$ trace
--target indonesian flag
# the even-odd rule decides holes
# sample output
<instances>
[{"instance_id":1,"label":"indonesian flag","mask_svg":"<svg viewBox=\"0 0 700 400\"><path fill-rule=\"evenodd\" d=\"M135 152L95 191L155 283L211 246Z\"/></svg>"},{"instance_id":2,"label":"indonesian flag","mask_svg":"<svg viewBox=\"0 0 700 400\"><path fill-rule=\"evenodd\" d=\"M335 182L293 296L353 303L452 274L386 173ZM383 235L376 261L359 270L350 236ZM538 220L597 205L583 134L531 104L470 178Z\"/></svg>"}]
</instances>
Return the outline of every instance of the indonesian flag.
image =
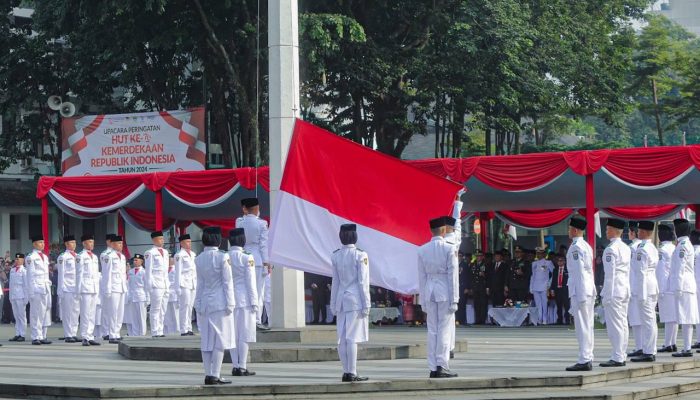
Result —
<instances>
[{"instance_id":1,"label":"indonesian flag","mask_svg":"<svg viewBox=\"0 0 700 400\"><path fill-rule=\"evenodd\" d=\"M308 272L331 276L331 254L341 246L338 233L341 224L350 223L357 224L358 241L357 246L369 254L370 283L402 293L418 293L417 249L430 240L429 219L451 214L455 197L462 185L419 170L401 161L335 135L311 124L297 120L292 138L270 233L270 259L272 263Z\"/></svg>"}]
</instances>

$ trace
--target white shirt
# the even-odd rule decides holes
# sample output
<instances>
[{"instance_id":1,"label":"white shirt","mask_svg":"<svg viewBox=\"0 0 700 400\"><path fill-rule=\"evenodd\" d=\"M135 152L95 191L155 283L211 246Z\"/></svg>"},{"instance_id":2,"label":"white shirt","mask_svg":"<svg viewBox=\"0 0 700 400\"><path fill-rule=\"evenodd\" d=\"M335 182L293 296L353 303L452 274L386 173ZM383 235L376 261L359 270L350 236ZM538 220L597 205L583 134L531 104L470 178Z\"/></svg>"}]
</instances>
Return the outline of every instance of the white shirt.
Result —
<instances>
[{"instance_id":1,"label":"white shirt","mask_svg":"<svg viewBox=\"0 0 700 400\"><path fill-rule=\"evenodd\" d=\"M547 291L550 285L550 275L554 269L553 263L549 260L543 258L532 262L531 266L532 272L529 289L530 293Z\"/></svg>"},{"instance_id":2,"label":"white shirt","mask_svg":"<svg viewBox=\"0 0 700 400\"><path fill-rule=\"evenodd\" d=\"M10 271L9 278L9 300L22 300L29 301L29 290L28 292L29 283L26 269L23 264L22 266L13 266Z\"/></svg>"},{"instance_id":3,"label":"white shirt","mask_svg":"<svg viewBox=\"0 0 700 400\"><path fill-rule=\"evenodd\" d=\"M269 254L268 249L268 225L266 221L252 214L248 214L244 216L237 218L235 224L236 228L243 228L245 232L246 242L244 249L253 255L256 265L261 267L264 263L268 263Z\"/></svg>"},{"instance_id":4,"label":"white shirt","mask_svg":"<svg viewBox=\"0 0 700 400\"><path fill-rule=\"evenodd\" d=\"M609 301L615 298L627 299L630 295L630 277L629 277L631 258L631 252L630 247L623 243L620 238L613 238L603 253L604 279L604 283L601 295L603 299Z\"/></svg>"},{"instance_id":5,"label":"white shirt","mask_svg":"<svg viewBox=\"0 0 700 400\"><path fill-rule=\"evenodd\" d=\"M170 283L168 276L169 260L169 254L167 250L163 248L159 248L155 246L145 252L144 254L146 274L146 286L147 290L158 289L164 289L168 292Z\"/></svg>"},{"instance_id":6,"label":"white shirt","mask_svg":"<svg viewBox=\"0 0 700 400\"><path fill-rule=\"evenodd\" d=\"M58 275L57 282L57 291L59 294L64 292L73 293L78 293L77 282L77 254L73 251L65 250L57 259L57 271Z\"/></svg>"},{"instance_id":7,"label":"white shirt","mask_svg":"<svg viewBox=\"0 0 700 400\"><path fill-rule=\"evenodd\" d=\"M195 289L197 277L196 274L196 266L194 262L196 255L197 254L190 250L180 249L178 253L175 256L175 265L176 275L175 284L177 288L191 289Z\"/></svg>"},{"instance_id":8,"label":"white shirt","mask_svg":"<svg viewBox=\"0 0 700 400\"><path fill-rule=\"evenodd\" d=\"M145 270L142 265L139 267L135 267L129 270L127 275L128 277L128 292L129 302L150 302L149 294L145 287Z\"/></svg>"},{"instance_id":9,"label":"white shirt","mask_svg":"<svg viewBox=\"0 0 700 400\"><path fill-rule=\"evenodd\" d=\"M459 251L461 244L462 237L461 232L461 213L463 202L459 201L455 201L453 208L453 213L452 217L455 218L456 222L454 227L454 231L446 234L445 239L448 243L453 244L456 250Z\"/></svg>"},{"instance_id":10,"label":"white shirt","mask_svg":"<svg viewBox=\"0 0 700 400\"><path fill-rule=\"evenodd\" d=\"M234 294L231 265L229 257L227 253L218 249L218 247L205 247L203 251L195 258L195 262L197 270L197 285L194 306L198 314L200 313L205 314L228 310L233 311L236 304Z\"/></svg>"},{"instance_id":11,"label":"white shirt","mask_svg":"<svg viewBox=\"0 0 700 400\"><path fill-rule=\"evenodd\" d=\"M122 253L115 251L111 251L106 254L107 259L103 266L100 291L104 294L119 293L127 293L126 270L126 261L125 257Z\"/></svg>"},{"instance_id":12,"label":"white shirt","mask_svg":"<svg viewBox=\"0 0 700 400\"><path fill-rule=\"evenodd\" d=\"M575 237L567 252L567 268L569 273L568 286L570 298L575 298L578 302L583 302L591 297L595 297L597 293L595 286L592 261L593 262L592 250L589 244L581 237Z\"/></svg>"},{"instance_id":13,"label":"white shirt","mask_svg":"<svg viewBox=\"0 0 700 400\"><path fill-rule=\"evenodd\" d=\"M77 285L79 293L92 294L98 294L99 292L100 279L99 264L97 256L91 251L84 250L78 254L77 275Z\"/></svg>"},{"instance_id":14,"label":"white shirt","mask_svg":"<svg viewBox=\"0 0 700 400\"><path fill-rule=\"evenodd\" d=\"M696 283L694 277L695 273L694 269L695 255L694 249L688 237L684 236L678 238L678 243L672 256L669 284L669 291L676 293L684 292L694 294L696 293Z\"/></svg>"},{"instance_id":15,"label":"white shirt","mask_svg":"<svg viewBox=\"0 0 700 400\"><path fill-rule=\"evenodd\" d=\"M670 289L670 280L669 282L671 267L671 261L675 248L672 242L666 241L661 243L658 253L659 258L657 267L656 268L656 278L660 295L672 293Z\"/></svg>"},{"instance_id":16,"label":"white shirt","mask_svg":"<svg viewBox=\"0 0 700 400\"><path fill-rule=\"evenodd\" d=\"M30 298L34 294L43 294L50 293L51 287L51 281L49 275L49 257L42 252L40 252L35 249L25 258L25 265L27 269L29 294Z\"/></svg>"},{"instance_id":17,"label":"white shirt","mask_svg":"<svg viewBox=\"0 0 700 400\"><path fill-rule=\"evenodd\" d=\"M421 246L418 251L418 268L420 300L420 305L427 305L428 301L440 302L459 303L458 276L458 264L456 252L453 246L448 243L442 237L436 236L427 243Z\"/></svg>"},{"instance_id":18,"label":"white shirt","mask_svg":"<svg viewBox=\"0 0 700 400\"><path fill-rule=\"evenodd\" d=\"M357 311L370 308L371 303L369 293L369 262L367 253L352 245L345 245L333 253L331 257L332 265L332 279L330 307L335 313L353 311Z\"/></svg>"},{"instance_id":19,"label":"white shirt","mask_svg":"<svg viewBox=\"0 0 700 400\"><path fill-rule=\"evenodd\" d=\"M632 269L636 271L636 279L631 286L631 293L641 301L649 301L651 296L655 296L659 294L659 290L656 278L655 270L659 262L659 256L658 251L654 245L648 240L643 240L638 246L633 256L631 265Z\"/></svg>"},{"instance_id":20,"label":"white shirt","mask_svg":"<svg viewBox=\"0 0 700 400\"><path fill-rule=\"evenodd\" d=\"M695 256L695 260L694 264L696 268L694 270L695 277L696 283L696 290L698 285L700 285L700 245L695 245L694 248Z\"/></svg>"},{"instance_id":21,"label":"white shirt","mask_svg":"<svg viewBox=\"0 0 700 400\"><path fill-rule=\"evenodd\" d=\"M228 254L231 261L235 300L236 300L236 307L260 306L257 302L258 295L257 292L255 268L256 267L253 255L246 251L244 251L242 247L232 246L229 250Z\"/></svg>"},{"instance_id":22,"label":"white shirt","mask_svg":"<svg viewBox=\"0 0 700 400\"><path fill-rule=\"evenodd\" d=\"M176 284L177 275L176 271L174 267L169 267L168 272L169 289L168 300L170 302L177 302L179 298L180 288Z\"/></svg>"}]
</instances>

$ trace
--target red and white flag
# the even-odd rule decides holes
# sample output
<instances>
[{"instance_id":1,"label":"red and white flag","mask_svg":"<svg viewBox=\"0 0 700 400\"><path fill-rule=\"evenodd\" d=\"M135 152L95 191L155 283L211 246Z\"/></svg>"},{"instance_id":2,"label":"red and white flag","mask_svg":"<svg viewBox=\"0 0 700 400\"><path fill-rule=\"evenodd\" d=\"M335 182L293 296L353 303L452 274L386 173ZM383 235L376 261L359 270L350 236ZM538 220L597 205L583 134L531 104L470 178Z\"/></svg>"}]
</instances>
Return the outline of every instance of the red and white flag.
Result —
<instances>
[{"instance_id":1,"label":"red and white flag","mask_svg":"<svg viewBox=\"0 0 700 400\"><path fill-rule=\"evenodd\" d=\"M455 197L462 185L435 176L413 167L399 160L333 134L311 124L297 119L288 155L270 233L270 261L275 264L327 276L331 276L331 253L341 247L338 234L340 225L346 223L356 223L359 238L357 246L368 253L370 262L370 280L372 284L403 293L414 293L418 292L417 251L420 246L430 240L429 219L451 214Z\"/></svg>"}]
</instances>

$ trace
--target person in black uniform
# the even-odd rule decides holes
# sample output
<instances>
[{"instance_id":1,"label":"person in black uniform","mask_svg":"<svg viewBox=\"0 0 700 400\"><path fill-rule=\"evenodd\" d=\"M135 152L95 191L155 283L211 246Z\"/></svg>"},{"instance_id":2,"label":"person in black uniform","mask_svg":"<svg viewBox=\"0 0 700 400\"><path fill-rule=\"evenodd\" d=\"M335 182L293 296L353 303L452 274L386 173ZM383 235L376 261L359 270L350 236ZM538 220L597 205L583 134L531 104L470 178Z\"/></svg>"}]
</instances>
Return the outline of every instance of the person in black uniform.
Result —
<instances>
[{"instance_id":1,"label":"person in black uniform","mask_svg":"<svg viewBox=\"0 0 700 400\"><path fill-rule=\"evenodd\" d=\"M484 253L477 249L476 254L476 259L470 267L472 282L472 293L474 301L475 324L484 324L486 320L488 308L487 288L488 286L489 267L485 260Z\"/></svg>"},{"instance_id":2,"label":"person in black uniform","mask_svg":"<svg viewBox=\"0 0 700 400\"><path fill-rule=\"evenodd\" d=\"M515 258L512 263L508 281L508 285L507 290L511 299L515 302L519 301L523 302L527 300L529 290L529 286L531 269L531 264L526 259L524 249L519 246L516 246L515 251Z\"/></svg>"},{"instance_id":3,"label":"person in black uniform","mask_svg":"<svg viewBox=\"0 0 700 400\"><path fill-rule=\"evenodd\" d=\"M504 260L502 251L496 251L494 255L494 263L489 276L488 291L489 296L494 307L503 306L506 298L505 292L505 288L507 285L510 272L510 268L507 262Z\"/></svg>"},{"instance_id":4,"label":"person in black uniform","mask_svg":"<svg viewBox=\"0 0 700 400\"><path fill-rule=\"evenodd\" d=\"M326 305L329 304L330 294L329 286L331 282L331 278L316 274L309 274L309 283L308 287L310 288L311 292L313 311L313 319L311 324L325 324L327 320L327 309Z\"/></svg>"},{"instance_id":5,"label":"person in black uniform","mask_svg":"<svg viewBox=\"0 0 700 400\"><path fill-rule=\"evenodd\" d=\"M466 294L467 279L466 276L470 273L469 264L464 254L460 252L458 255L459 265L459 299L458 308L457 312L455 316L456 320L460 325L464 325L467 323L466 316L467 292Z\"/></svg>"},{"instance_id":6,"label":"person in black uniform","mask_svg":"<svg viewBox=\"0 0 700 400\"><path fill-rule=\"evenodd\" d=\"M560 325L564 324L568 325L570 320L568 311L570 306L570 302L567 282L568 284L568 271L566 267L566 257L557 257L555 269L552 274L552 282L550 287L550 291L555 300L557 308L557 324Z\"/></svg>"}]
</instances>

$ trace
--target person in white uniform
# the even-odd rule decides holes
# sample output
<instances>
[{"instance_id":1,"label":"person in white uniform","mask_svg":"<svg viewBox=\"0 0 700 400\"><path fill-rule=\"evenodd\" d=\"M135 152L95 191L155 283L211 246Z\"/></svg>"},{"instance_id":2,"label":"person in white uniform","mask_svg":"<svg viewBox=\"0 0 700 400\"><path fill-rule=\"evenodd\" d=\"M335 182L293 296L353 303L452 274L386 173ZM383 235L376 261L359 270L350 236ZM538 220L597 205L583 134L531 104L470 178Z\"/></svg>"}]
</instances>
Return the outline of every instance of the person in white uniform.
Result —
<instances>
[{"instance_id":1,"label":"person in white uniform","mask_svg":"<svg viewBox=\"0 0 700 400\"><path fill-rule=\"evenodd\" d=\"M700 308L700 290L697 290L700 286L700 230L693 230L690 235L690 241L694 248L695 259L694 266L695 266L694 273L696 284L696 296ZM700 349L700 323L696 327L696 341L692 348L695 349Z\"/></svg>"},{"instance_id":2,"label":"person in white uniform","mask_svg":"<svg viewBox=\"0 0 700 400\"><path fill-rule=\"evenodd\" d=\"M235 303L231 264L228 254L217 247L221 244L221 229L217 227L205 227L202 234L202 242L205 247L201 253L195 258L195 262L198 278L194 306L197 313L198 326L201 337L200 347L203 361L205 376L204 385L230 384L232 382L221 378L221 369L225 350L235 347L235 339L233 313L236 303Z\"/></svg>"},{"instance_id":3,"label":"person in white uniform","mask_svg":"<svg viewBox=\"0 0 700 400\"><path fill-rule=\"evenodd\" d=\"M256 279L256 263L252 254L244 250L246 236L243 228L237 228L229 231L229 240L230 246L228 254L230 259L234 286L235 305L234 312L236 347L229 350L233 365L232 376L252 376L256 373L247 369L247 364L249 344L256 342L256 317L259 306Z\"/></svg>"},{"instance_id":4,"label":"person in white uniform","mask_svg":"<svg viewBox=\"0 0 700 400\"><path fill-rule=\"evenodd\" d=\"M193 336L192 325L192 314L197 280L196 271L196 267L194 261L196 254L191 248L191 238L189 234L184 234L179 236L180 249L175 256L175 265L176 275L175 284L178 296L180 332L181 336Z\"/></svg>"},{"instance_id":5,"label":"person in white uniform","mask_svg":"<svg viewBox=\"0 0 700 400\"><path fill-rule=\"evenodd\" d=\"M458 255L459 253L462 239L461 228L461 211L464 203L460 201L460 197L463 191L460 191L456 196L455 203L454 201L452 216L445 216L446 228L445 241L453 245ZM452 329L452 335L450 343L450 358L454 358L455 339L456 331ZM455 325L455 313L452 316L452 324Z\"/></svg>"},{"instance_id":6,"label":"person in white uniform","mask_svg":"<svg viewBox=\"0 0 700 400\"><path fill-rule=\"evenodd\" d=\"M548 306L547 291L551 283L551 276L554 269L554 265L549 259L545 258L544 248L540 247L536 247L536 260L531 263L532 273L530 280L529 290L533 297L539 313L538 319L538 323L545 325L547 324L547 316Z\"/></svg>"},{"instance_id":7,"label":"person in white uniform","mask_svg":"<svg viewBox=\"0 0 700 400\"><path fill-rule=\"evenodd\" d=\"M97 336L101 336L103 340L109 340L109 323L107 314L102 312L103 306L107 301L104 299L105 293L100 291L97 301L95 321L96 321L95 334ZM116 235L114 234L110 233L106 235L105 242L106 246L105 250L100 253L99 259L100 285L102 281L102 272L107 268L106 265L109 261L109 253L113 251L112 246L112 238Z\"/></svg>"},{"instance_id":8,"label":"person in white uniform","mask_svg":"<svg viewBox=\"0 0 700 400\"><path fill-rule=\"evenodd\" d=\"M427 355L431 378L450 378L458 376L449 370L449 355L452 335L455 328L454 317L459 301L458 268L457 255L453 246L445 241L445 217L440 217L430 221L432 239L418 249L419 300L423 310L427 315L428 346Z\"/></svg>"},{"instance_id":9,"label":"person in white uniform","mask_svg":"<svg viewBox=\"0 0 700 400\"><path fill-rule=\"evenodd\" d=\"M163 333L166 335L174 335L179 333L179 304L178 287L176 283L176 279L175 260L171 256L170 261L170 265L168 268L169 292L166 311L164 318L164 324Z\"/></svg>"},{"instance_id":10,"label":"person in white uniform","mask_svg":"<svg viewBox=\"0 0 700 400\"><path fill-rule=\"evenodd\" d=\"M47 338L47 330L51 323L51 282L49 276L49 257L43 252L45 247L43 236L32 236L32 241L33 251L25 258L27 268L30 310L30 325L31 329L32 345L52 344Z\"/></svg>"},{"instance_id":11,"label":"person in white uniform","mask_svg":"<svg viewBox=\"0 0 700 400\"><path fill-rule=\"evenodd\" d=\"M342 247L334 252L331 256L332 268L332 277L330 307L337 320L338 350L339 357L343 367L342 382L354 382L367 381L369 378L357 375L357 344L368 342L368 317L370 309L369 280L369 261L367 253L356 247L358 238L355 224L345 224L340 227L339 237Z\"/></svg>"},{"instance_id":12,"label":"person in white uniform","mask_svg":"<svg viewBox=\"0 0 700 400\"><path fill-rule=\"evenodd\" d=\"M151 303L150 314L150 323L151 335L154 337L165 337L163 324L168 304L170 286L168 277L169 259L169 255L167 250L163 248L164 240L163 235L161 231L151 232L151 236L154 246L145 252L146 288L148 290Z\"/></svg>"},{"instance_id":13,"label":"person in white uniform","mask_svg":"<svg viewBox=\"0 0 700 400\"><path fill-rule=\"evenodd\" d=\"M643 353L642 349L641 330L641 320L639 314L639 309L637 305L638 301L631 292L630 302L628 304L628 322L632 332L634 340L634 349L626 355L631 357L636 356L641 356ZM628 221L628 235L632 242L628 245L631 251L631 259L635 254L636 248L642 242L638 237L638 221ZM638 271L632 267L632 260L631 260L629 277L630 281L630 289L637 278Z\"/></svg>"},{"instance_id":14,"label":"person in white uniform","mask_svg":"<svg viewBox=\"0 0 700 400\"><path fill-rule=\"evenodd\" d=\"M97 304L99 297L100 274L99 271L99 258L93 253L94 245L94 236L91 234L84 234L81 238L83 249L78 255L77 274L77 285L80 296L80 331L83 346L98 345L102 345L95 340L95 331Z\"/></svg>"},{"instance_id":15,"label":"person in white uniform","mask_svg":"<svg viewBox=\"0 0 700 400\"><path fill-rule=\"evenodd\" d=\"M272 310L271 303L272 299L271 286L271 274L273 271L273 266L267 266L268 273L265 278L264 291L264 310L266 317L266 326L270 327Z\"/></svg>"},{"instance_id":16,"label":"person in white uniform","mask_svg":"<svg viewBox=\"0 0 700 400\"><path fill-rule=\"evenodd\" d=\"M670 289L670 281L671 261L675 248L673 243L674 237L673 229L667 225L658 225L658 238L660 242L659 253L659 259L656 271L656 276L659 290L658 305L660 322L664 323L664 345L658 349L658 352L667 352L671 353L677 351L676 345L678 329L676 299L675 293Z\"/></svg>"},{"instance_id":17,"label":"person in white uniform","mask_svg":"<svg viewBox=\"0 0 700 400\"><path fill-rule=\"evenodd\" d=\"M604 308L607 333L612 346L612 353L609 361L601 362L600 367L620 367L626 365L627 349L629 337L629 330L627 314L630 297L630 285L629 276L631 257L631 250L621 239L622 234L625 227L625 222L619 219L609 218L607 222L607 230L606 235L610 242L603 253L604 283L601 293L602 303Z\"/></svg>"},{"instance_id":18,"label":"person in white uniform","mask_svg":"<svg viewBox=\"0 0 700 400\"><path fill-rule=\"evenodd\" d=\"M15 256L15 264L10 271L9 278L9 296L15 321L15 336L8 341L25 342L27 323L27 317L26 308L29 301L29 285L27 271L24 265L25 259L25 255L18 252Z\"/></svg>"},{"instance_id":19,"label":"person in white uniform","mask_svg":"<svg viewBox=\"0 0 700 400\"><path fill-rule=\"evenodd\" d=\"M131 321L128 332L129 336L145 336L147 333L147 306L150 301L149 294L145 286L145 270L143 266L144 258L143 254L135 254L133 258L133 268L128 271L128 300L127 305L131 317Z\"/></svg>"},{"instance_id":20,"label":"person in white uniform","mask_svg":"<svg viewBox=\"0 0 700 400\"><path fill-rule=\"evenodd\" d=\"M103 311L107 325L109 337L109 343L114 344L118 344L121 339L121 330L124 319L124 311L125 297L127 293L126 270L126 258L122 253L123 244L122 237L118 235L113 235L111 243L112 247L112 251L107 254L107 261L103 267L100 291L104 294Z\"/></svg>"},{"instance_id":21,"label":"person in white uniform","mask_svg":"<svg viewBox=\"0 0 700 400\"><path fill-rule=\"evenodd\" d=\"M259 217L260 211L259 199L255 198L246 198L241 201L243 213L245 215L236 219L235 228L244 228L246 236L246 243L245 250L252 254L256 263L256 287L258 298L257 304L262 305L264 297L264 283L267 272L266 267L270 265L268 259L269 255L268 248L268 226L267 222ZM261 324L262 308L258 307L256 322L258 329L268 329Z\"/></svg>"},{"instance_id":22,"label":"person in white uniform","mask_svg":"<svg viewBox=\"0 0 700 400\"><path fill-rule=\"evenodd\" d=\"M80 342L77 337L79 321L80 303L80 296L77 284L77 264L76 241L74 235L65 235L64 238L65 251L57 257L57 294L60 299L61 309L61 316L64 333L65 343L73 343Z\"/></svg>"},{"instance_id":23,"label":"person in white uniform","mask_svg":"<svg viewBox=\"0 0 700 400\"><path fill-rule=\"evenodd\" d=\"M579 354L577 363L566 368L567 371L588 371L592 370L594 342L594 303L597 292L596 291L593 270L593 252L590 246L583 237L587 224L586 220L579 218L572 218L569 223L569 236L572 242L567 252L567 266L569 274L568 285L570 301L570 312L574 319L576 336L579 348Z\"/></svg>"},{"instance_id":24,"label":"person in white uniform","mask_svg":"<svg viewBox=\"0 0 700 400\"><path fill-rule=\"evenodd\" d=\"M658 334L656 314L656 309L659 290L655 270L659 261L658 251L652 242L655 225L653 221L638 221L638 232L641 242L633 253L631 267L635 272L635 279L631 286L632 299L636 302L641 323L642 355L630 357L631 362L653 362L656 358L657 349L656 345Z\"/></svg>"},{"instance_id":25,"label":"person in white uniform","mask_svg":"<svg viewBox=\"0 0 700 400\"><path fill-rule=\"evenodd\" d=\"M672 257L669 284L669 290L674 293L676 301L677 323L681 327L683 339L683 351L672 353L673 357L693 357L691 349L694 324L700 323L700 316L698 312L698 304L696 294L697 289L695 279L695 255L693 246L689 238L691 229L689 221L685 219L675 219L673 223L678 242Z\"/></svg>"}]
</instances>

